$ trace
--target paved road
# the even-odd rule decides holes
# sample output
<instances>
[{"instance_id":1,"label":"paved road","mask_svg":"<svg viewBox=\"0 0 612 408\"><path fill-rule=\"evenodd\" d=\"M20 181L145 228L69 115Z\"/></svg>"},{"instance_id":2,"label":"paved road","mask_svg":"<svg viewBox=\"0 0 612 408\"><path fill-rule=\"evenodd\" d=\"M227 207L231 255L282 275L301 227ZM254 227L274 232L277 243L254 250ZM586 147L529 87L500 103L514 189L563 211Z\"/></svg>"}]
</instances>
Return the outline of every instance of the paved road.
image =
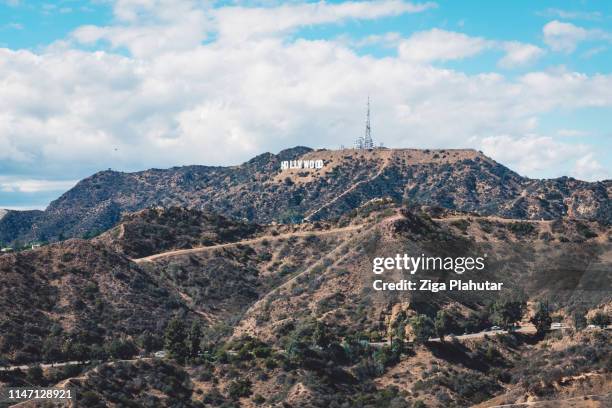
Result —
<instances>
[{"instance_id":1,"label":"paved road","mask_svg":"<svg viewBox=\"0 0 612 408\"><path fill-rule=\"evenodd\" d=\"M482 338L493 335L500 334L506 334L510 332L506 330L490 330L488 331L481 331L481 332L452 336L459 340ZM517 329L512 331L513 333L534 334L536 333L536 329L533 325L529 324L529 325L522 326ZM376 347L380 347L384 346L389 345L389 342L370 342L370 346ZM559 330L570 329L571 327L564 325L557 327L551 327L548 331L554 331ZM432 342L440 342L440 338L430 338L429 341ZM451 336L450 336L445 337L450 340ZM612 329L612 325L607 328Z\"/></svg>"},{"instance_id":2,"label":"paved road","mask_svg":"<svg viewBox=\"0 0 612 408\"><path fill-rule=\"evenodd\" d=\"M499 334L506 334L509 332L505 330L491 330L487 331L482 331L480 332L453 336L457 339L460 340L480 338L484 338L485 336L489 336ZM535 328L531 325L526 325L528 326L523 326L513 331L514 333L533 334L536 332ZM391 343L387 342L371 342L369 346L378 347L387 346ZM429 341L432 342L440 342L440 338L430 338ZM563 327L556 329L550 329L555 330L563 329L569 327ZM445 337L450 340L451 336L450 336Z\"/></svg>"},{"instance_id":3,"label":"paved road","mask_svg":"<svg viewBox=\"0 0 612 408\"><path fill-rule=\"evenodd\" d=\"M3 367L0 367L0 371L8 371L17 369L26 370L33 366L40 365L41 368L52 368L70 365L80 365L90 364L89 360L83 362L73 361L49 364L19 365ZM488 335L505 334L510 333L505 330L491 330L489 331L485 331L455 336L454 337L459 340L481 338L483 338ZM515 333L532 334L536 333L536 328L532 325L526 325L514 330ZM369 345L373 347L380 347L387 346L391 343L387 342L370 342ZM558 327L551 327L549 331L568 329L571 327L565 325ZM111 360L114 361L133 361L145 358L153 358L151 357L141 357L139 356L134 359L126 360ZM429 342L440 342L440 338L430 338ZM606 329L611 331L612 325L608 325ZM448 336L446 337L449 339L452 337Z\"/></svg>"},{"instance_id":4,"label":"paved road","mask_svg":"<svg viewBox=\"0 0 612 408\"><path fill-rule=\"evenodd\" d=\"M30 368L39 365L42 369L49 368L61 367L69 365L80 365L89 364L90 360L82 362L78 361L71 361L58 363L48 364L36 364L28 366L29 365L19 365L4 367L0 367L0 371L7 371L19 369L26 370Z\"/></svg>"},{"instance_id":5,"label":"paved road","mask_svg":"<svg viewBox=\"0 0 612 408\"><path fill-rule=\"evenodd\" d=\"M86 365L90 363L90 359L85 361L73 361L45 364L21 365L10 366L4 367L0 367L0 371L9 371L18 369L22 370L26 370L32 367L39 366L43 369L54 368L66 366L71 365ZM138 360L148 360L154 358L158 358L153 354L150 356L144 357L142 356L138 356L132 359L122 360L112 360L100 361L100 364L106 363L123 362L132 362Z\"/></svg>"},{"instance_id":6,"label":"paved road","mask_svg":"<svg viewBox=\"0 0 612 408\"><path fill-rule=\"evenodd\" d=\"M459 340L468 339L482 338L488 335L507 334L510 332L506 330L490 330L488 331L483 331L479 332L455 336L454 337ZM531 334L537 333L535 327L531 325L520 327L512 332L516 333ZM431 338L429 341L439 342L441 338ZM447 338L451 338L448 335ZM550 329L553 330L558 330L556 329Z\"/></svg>"}]
</instances>

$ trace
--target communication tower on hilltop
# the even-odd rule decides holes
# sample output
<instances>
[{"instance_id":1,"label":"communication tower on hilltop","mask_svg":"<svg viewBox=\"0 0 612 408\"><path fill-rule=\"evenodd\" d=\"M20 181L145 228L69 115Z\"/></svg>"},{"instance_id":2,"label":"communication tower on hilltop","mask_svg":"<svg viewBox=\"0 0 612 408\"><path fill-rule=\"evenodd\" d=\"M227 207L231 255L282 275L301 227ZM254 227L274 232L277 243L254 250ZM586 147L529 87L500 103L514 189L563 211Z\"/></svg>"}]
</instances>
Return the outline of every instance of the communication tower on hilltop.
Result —
<instances>
[{"instance_id":1,"label":"communication tower on hilltop","mask_svg":"<svg viewBox=\"0 0 612 408\"><path fill-rule=\"evenodd\" d=\"M367 108L366 124L365 128L364 147L366 149L373 149L374 147L374 143L371 136L370 112L370 99L368 95Z\"/></svg>"},{"instance_id":2,"label":"communication tower on hilltop","mask_svg":"<svg viewBox=\"0 0 612 408\"><path fill-rule=\"evenodd\" d=\"M364 138L363 136L359 136L355 141L354 149L361 150L364 148Z\"/></svg>"},{"instance_id":3,"label":"communication tower on hilltop","mask_svg":"<svg viewBox=\"0 0 612 408\"><path fill-rule=\"evenodd\" d=\"M361 150L365 149L369 150L374 149L374 142L371 135L370 109L370 99L368 95L367 106L367 110L365 126L365 132L364 136L360 136L356 139L355 144L355 149Z\"/></svg>"}]
</instances>

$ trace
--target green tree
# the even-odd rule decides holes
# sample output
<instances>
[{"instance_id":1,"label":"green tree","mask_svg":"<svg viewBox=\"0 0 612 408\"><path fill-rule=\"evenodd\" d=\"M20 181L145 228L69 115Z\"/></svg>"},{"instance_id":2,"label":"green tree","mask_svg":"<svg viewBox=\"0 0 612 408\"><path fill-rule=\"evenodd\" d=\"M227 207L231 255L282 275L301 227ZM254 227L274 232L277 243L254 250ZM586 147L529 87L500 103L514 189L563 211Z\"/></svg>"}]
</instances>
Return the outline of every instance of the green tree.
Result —
<instances>
[{"instance_id":1,"label":"green tree","mask_svg":"<svg viewBox=\"0 0 612 408\"><path fill-rule=\"evenodd\" d=\"M526 302L523 300L509 299L497 300L493 305L493 312L492 319L494 324L498 325L507 330L512 328L517 321L520 321L524 313L526 306Z\"/></svg>"},{"instance_id":2,"label":"green tree","mask_svg":"<svg viewBox=\"0 0 612 408\"><path fill-rule=\"evenodd\" d=\"M87 407L93 407L100 403L100 399L99 397L95 392L91 391L85 391L79 394L79 403Z\"/></svg>"},{"instance_id":3,"label":"green tree","mask_svg":"<svg viewBox=\"0 0 612 408\"><path fill-rule=\"evenodd\" d=\"M44 378L43 371L40 365L36 365L31 367L27 370L26 376L26 380L30 383L36 385L42 385L44 382Z\"/></svg>"},{"instance_id":4,"label":"green tree","mask_svg":"<svg viewBox=\"0 0 612 408\"><path fill-rule=\"evenodd\" d=\"M580 330L584 329L587 325L586 313L584 309L578 309L573 312L573 318L574 326L576 330Z\"/></svg>"},{"instance_id":5,"label":"green tree","mask_svg":"<svg viewBox=\"0 0 612 408\"><path fill-rule=\"evenodd\" d=\"M540 302L537 309L535 314L530 320L536 328L538 334L542 335L549 329L552 322L552 319L550 315L548 304Z\"/></svg>"},{"instance_id":6,"label":"green tree","mask_svg":"<svg viewBox=\"0 0 612 408\"><path fill-rule=\"evenodd\" d=\"M170 358L174 359L178 362L182 364L187 356L189 351L185 342L186 336L186 330L182 320L174 318L169 323L165 331L164 342L164 346Z\"/></svg>"},{"instance_id":7,"label":"green tree","mask_svg":"<svg viewBox=\"0 0 612 408\"><path fill-rule=\"evenodd\" d=\"M197 321L193 321L189 334L188 339L189 352L192 357L196 357L201 350L200 345L202 338L202 331L200 326Z\"/></svg>"},{"instance_id":8,"label":"green tree","mask_svg":"<svg viewBox=\"0 0 612 408\"><path fill-rule=\"evenodd\" d=\"M434 322L435 330L441 341L444 341L445 334L449 334L452 326L452 317L449 313L444 310L439 310L436 315Z\"/></svg>"},{"instance_id":9,"label":"green tree","mask_svg":"<svg viewBox=\"0 0 612 408\"><path fill-rule=\"evenodd\" d=\"M405 340L405 329L407 322L407 315L405 311L401 310L397 315L394 320L391 324L388 330L389 338L389 342L393 343L395 338L402 342Z\"/></svg>"},{"instance_id":10,"label":"green tree","mask_svg":"<svg viewBox=\"0 0 612 408\"><path fill-rule=\"evenodd\" d=\"M597 311L591 316L590 320L590 324L591 324L604 328L610 324L610 316L606 313L602 311Z\"/></svg>"},{"instance_id":11,"label":"green tree","mask_svg":"<svg viewBox=\"0 0 612 408\"><path fill-rule=\"evenodd\" d=\"M393 333L396 339L400 342L401 342L405 341L406 337L405 329L406 327L406 323L405 321L401 321L401 322L397 324L393 330Z\"/></svg>"},{"instance_id":12,"label":"green tree","mask_svg":"<svg viewBox=\"0 0 612 408\"><path fill-rule=\"evenodd\" d=\"M322 348L326 348L331 342L331 337L329 331L327 327L324 323L317 321L315 327L312 338L314 344Z\"/></svg>"},{"instance_id":13,"label":"green tree","mask_svg":"<svg viewBox=\"0 0 612 408\"><path fill-rule=\"evenodd\" d=\"M309 348L308 344L301 339L297 337L291 337L288 342L286 348L287 355L291 361L297 364L302 364L306 355L307 355Z\"/></svg>"},{"instance_id":14,"label":"green tree","mask_svg":"<svg viewBox=\"0 0 612 408\"><path fill-rule=\"evenodd\" d=\"M143 349L147 353L154 351L159 350L163 345L159 336L155 335L146 329L139 337L137 341L139 347Z\"/></svg>"},{"instance_id":15,"label":"green tree","mask_svg":"<svg viewBox=\"0 0 612 408\"><path fill-rule=\"evenodd\" d=\"M433 322L428 316L424 315L419 315L411 318L409 322L412 328L413 332L415 336L415 343L422 344L428 341L431 336L435 333L435 327Z\"/></svg>"},{"instance_id":16,"label":"green tree","mask_svg":"<svg viewBox=\"0 0 612 408\"><path fill-rule=\"evenodd\" d=\"M236 400L242 397L246 397L252 394L251 388L252 384L249 379L240 379L233 381L229 384L228 389L228 395L231 399Z\"/></svg>"},{"instance_id":17,"label":"green tree","mask_svg":"<svg viewBox=\"0 0 612 408\"><path fill-rule=\"evenodd\" d=\"M78 341L74 341L71 339L67 339L62 346L62 353L64 357L69 360L84 361L89 354L89 350L88 346Z\"/></svg>"},{"instance_id":18,"label":"green tree","mask_svg":"<svg viewBox=\"0 0 612 408\"><path fill-rule=\"evenodd\" d=\"M49 363L53 363L56 362L61 361L62 357L62 352L59 345L57 343L57 339L52 337L48 337L43 344L43 352L44 360Z\"/></svg>"},{"instance_id":19,"label":"green tree","mask_svg":"<svg viewBox=\"0 0 612 408\"><path fill-rule=\"evenodd\" d=\"M124 359L126 360L132 358L138 351L136 347L133 342L129 340L114 339L106 346L106 351L112 358L117 359Z\"/></svg>"}]
</instances>

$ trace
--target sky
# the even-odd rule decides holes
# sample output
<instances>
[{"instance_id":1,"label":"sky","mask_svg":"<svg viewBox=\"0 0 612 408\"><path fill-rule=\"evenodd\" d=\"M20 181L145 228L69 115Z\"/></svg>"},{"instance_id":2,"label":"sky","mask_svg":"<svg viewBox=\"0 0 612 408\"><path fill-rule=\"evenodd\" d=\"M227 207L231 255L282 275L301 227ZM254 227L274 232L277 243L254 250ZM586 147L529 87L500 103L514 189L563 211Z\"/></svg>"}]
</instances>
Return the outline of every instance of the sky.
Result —
<instances>
[{"instance_id":1,"label":"sky","mask_svg":"<svg viewBox=\"0 0 612 408\"><path fill-rule=\"evenodd\" d=\"M191 164L236 165L264 152L274 152L298 145L332 149L350 145L364 130L366 99L372 98L372 138L390 148L474 148L523 175L534 178L551 178L565 175L590 181L612 178L612 1L434 1L412 2L397 0L308 2L302 1L61 0L55 1L0 0L0 208L42 209L79 180L101 170L134 171Z\"/></svg>"}]
</instances>

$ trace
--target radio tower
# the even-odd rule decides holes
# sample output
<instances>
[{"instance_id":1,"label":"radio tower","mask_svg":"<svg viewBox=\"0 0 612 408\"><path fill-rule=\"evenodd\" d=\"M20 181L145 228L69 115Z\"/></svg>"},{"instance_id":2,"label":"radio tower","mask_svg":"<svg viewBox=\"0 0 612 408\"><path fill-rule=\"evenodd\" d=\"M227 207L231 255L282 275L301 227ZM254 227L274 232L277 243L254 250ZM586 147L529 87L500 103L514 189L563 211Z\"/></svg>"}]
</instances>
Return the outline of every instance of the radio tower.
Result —
<instances>
[{"instance_id":1,"label":"radio tower","mask_svg":"<svg viewBox=\"0 0 612 408\"><path fill-rule=\"evenodd\" d=\"M370 110L370 99L368 95L367 108L367 112L365 128L365 135L363 141L363 148L369 150L374 148L374 143L371 136Z\"/></svg>"},{"instance_id":2,"label":"radio tower","mask_svg":"<svg viewBox=\"0 0 612 408\"><path fill-rule=\"evenodd\" d=\"M355 141L355 143L354 147L356 150L360 150L364 149L364 137L362 136L358 136Z\"/></svg>"},{"instance_id":3,"label":"radio tower","mask_svg":"<svg viewBox=\"0 0 612 408\"><path fill-rule=\"evenodd\" d=\"M355 149L361 150L366 149L370 150L374 148L374 144L373 140L371 136L370 111L370 99L368 95L367 107L367 111L365 127L365 136L359 136L355 141Z\"/></svg>"}]
</instances>

